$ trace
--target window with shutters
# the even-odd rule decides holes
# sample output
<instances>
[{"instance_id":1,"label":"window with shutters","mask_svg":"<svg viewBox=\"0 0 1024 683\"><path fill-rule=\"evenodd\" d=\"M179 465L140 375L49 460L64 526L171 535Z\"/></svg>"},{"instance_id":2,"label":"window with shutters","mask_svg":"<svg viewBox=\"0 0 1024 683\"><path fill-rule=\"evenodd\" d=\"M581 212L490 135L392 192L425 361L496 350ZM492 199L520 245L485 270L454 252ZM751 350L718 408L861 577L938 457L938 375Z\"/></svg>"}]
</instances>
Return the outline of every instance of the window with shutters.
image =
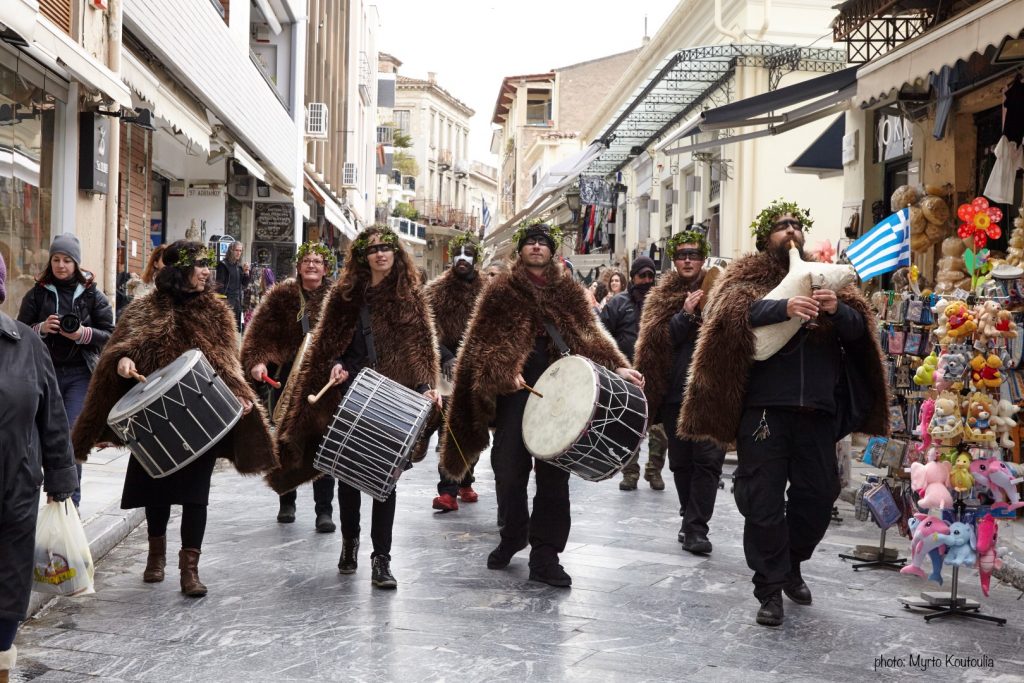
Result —
<instances>
[{"instance_id":1,"label":"window with shutters","mask_svg":"<svg viewBox=\"0 0 1024 683\"><path fill-rule=\"evenodd\" d=\"M42 15L48 19L66 33L71 36L72 22L72 4L71 0L39 0L39 8Z\"/></svg>"}]
</instances>

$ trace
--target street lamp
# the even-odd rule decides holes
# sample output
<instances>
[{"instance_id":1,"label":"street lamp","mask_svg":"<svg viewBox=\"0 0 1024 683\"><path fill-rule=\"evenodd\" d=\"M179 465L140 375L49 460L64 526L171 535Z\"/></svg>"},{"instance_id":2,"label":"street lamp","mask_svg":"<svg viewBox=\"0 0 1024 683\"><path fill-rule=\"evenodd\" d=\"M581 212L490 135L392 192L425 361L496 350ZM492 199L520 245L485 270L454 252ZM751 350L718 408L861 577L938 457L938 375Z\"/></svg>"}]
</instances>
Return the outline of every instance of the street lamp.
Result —
<instances>
[{"instance_id":1,"label":"street lamp","mask_svg":"<svg viewBox=\"0 0 1024 683\"><path fill-rule=\"evenodd\" d=\"M567 205L570 210L574 214L578 213L581 208L581 203L580 190L576 185L567 190L564 196Z\"/></svg>"}]
</instances>

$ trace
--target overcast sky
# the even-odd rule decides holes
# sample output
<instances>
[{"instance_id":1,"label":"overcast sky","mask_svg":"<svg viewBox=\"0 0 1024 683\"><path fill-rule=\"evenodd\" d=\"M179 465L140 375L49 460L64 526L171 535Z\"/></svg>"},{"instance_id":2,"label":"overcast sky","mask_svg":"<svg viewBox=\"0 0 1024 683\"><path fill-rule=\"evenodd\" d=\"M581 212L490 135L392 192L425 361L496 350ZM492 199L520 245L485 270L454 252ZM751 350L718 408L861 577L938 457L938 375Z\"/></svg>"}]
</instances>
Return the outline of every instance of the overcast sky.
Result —
<instances>
[{"instance_id":1,"label":"overcast sky","mask_svg":"<svg viewBox=\"0 0 1024 683\"><path fill-rule=\"evenodd\" d=\"M647 15L648 34L653 36L675 6L678 0L518 0L499 2L493 0L371 0L378 8L381 23L378 35L378 49L403 61L399 74L424 79L429 71L437 72L438 83L477 112L471 121L470 146L473 158L496 166L497 158L489 153L492 113L502 78L508 75L536 73L640 47Z\"/></svg>"}]
</instances>

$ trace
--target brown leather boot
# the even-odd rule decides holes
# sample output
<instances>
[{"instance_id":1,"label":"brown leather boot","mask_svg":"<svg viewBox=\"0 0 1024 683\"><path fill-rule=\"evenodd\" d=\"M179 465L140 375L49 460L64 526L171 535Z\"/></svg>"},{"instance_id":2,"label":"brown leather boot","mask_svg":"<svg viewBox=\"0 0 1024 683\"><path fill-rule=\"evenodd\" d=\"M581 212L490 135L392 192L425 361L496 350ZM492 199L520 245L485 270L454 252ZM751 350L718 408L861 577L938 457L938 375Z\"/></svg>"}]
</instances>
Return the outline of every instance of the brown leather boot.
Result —
<instances>
[{"instance_id":1,"label":"brown leather boot","mask_svg":"<svg viewBox=\"0 0 1024 683\"><path fill-rule=\"evenodd\" d=\"M151 583L161 582L165 579L166 552L166 536L161 536L157 537L149 537L149 550L146 567L144 571L143 578L144 582Z\"/></svg>"},{"instance_id":2,"label":"brown leather boot","mask_svg":"<svg viewBox=\"0 0 1024 683\"><path fill-rule=\"evenodd\" d=\"M197 549L187 548L182 548L179 553L179 562L181 591L189 597L202 597L206 595L208 591L206 586L200 582L198 574L198 562L201 551Z\"/></svg>"},{"instance_id":3,"label":"brown leather boot","mask_svg":"<svg viewBox=\"0 0 1024 683\"><path fill-rule=\"evenodd\" d=\"M17 658L17 648L12 645L11 648L5 651L0 651L0 683L8 683L10 672L14 669Z\"/></svg>"}]
</instances>

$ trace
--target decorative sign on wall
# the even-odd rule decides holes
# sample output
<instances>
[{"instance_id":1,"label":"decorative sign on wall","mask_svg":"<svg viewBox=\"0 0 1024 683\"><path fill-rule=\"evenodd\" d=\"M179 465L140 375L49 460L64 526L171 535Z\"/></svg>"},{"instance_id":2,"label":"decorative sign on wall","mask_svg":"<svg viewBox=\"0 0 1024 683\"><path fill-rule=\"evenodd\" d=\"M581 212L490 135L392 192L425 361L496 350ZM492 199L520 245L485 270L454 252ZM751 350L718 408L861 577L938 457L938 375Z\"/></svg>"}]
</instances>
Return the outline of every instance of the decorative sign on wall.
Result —
<instances>
[{"instance_id":1,"label":"decorative sign on wall","mask_svg":"<svg viewBox=\"0 0 1024 683\"><path fill-rule=\"evenodd\" d=\"M277 203L255 203L254 208L254 220L255 224L254 233L255 241L278 242L290 242L294 240L294 208L293 204Z\"/></svg>"}]
</instances>

